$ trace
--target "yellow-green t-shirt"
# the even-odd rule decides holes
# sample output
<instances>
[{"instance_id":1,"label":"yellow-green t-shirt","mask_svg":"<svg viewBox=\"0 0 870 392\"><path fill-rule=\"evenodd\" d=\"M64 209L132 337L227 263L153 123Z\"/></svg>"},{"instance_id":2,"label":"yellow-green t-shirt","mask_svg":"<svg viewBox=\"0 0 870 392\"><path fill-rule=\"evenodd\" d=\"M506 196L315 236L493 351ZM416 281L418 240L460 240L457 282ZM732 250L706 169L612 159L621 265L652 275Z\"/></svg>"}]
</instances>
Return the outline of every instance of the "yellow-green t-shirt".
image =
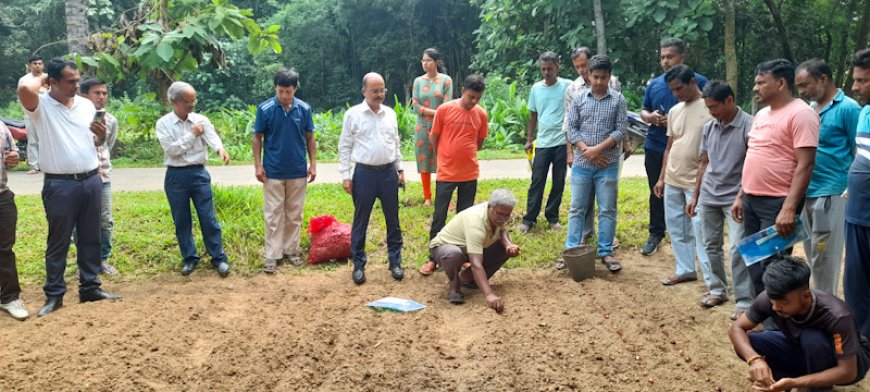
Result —
<instances>
[{"instance_id":1,"label":"yellow-green t-shirt","mask_svg":"<svg viewBox=\"0 0 870 392\"><path fill-rule=\"evenodd\" d=\"M433 248L438 246L448 244L455 245L463 249L466 253L473 254L483 254L483 250L498 241L500 237L500 230L493 226L488 218L488 203L482 203L459 212L430 242L428 247Z\"/></svg>"}]
</instances>

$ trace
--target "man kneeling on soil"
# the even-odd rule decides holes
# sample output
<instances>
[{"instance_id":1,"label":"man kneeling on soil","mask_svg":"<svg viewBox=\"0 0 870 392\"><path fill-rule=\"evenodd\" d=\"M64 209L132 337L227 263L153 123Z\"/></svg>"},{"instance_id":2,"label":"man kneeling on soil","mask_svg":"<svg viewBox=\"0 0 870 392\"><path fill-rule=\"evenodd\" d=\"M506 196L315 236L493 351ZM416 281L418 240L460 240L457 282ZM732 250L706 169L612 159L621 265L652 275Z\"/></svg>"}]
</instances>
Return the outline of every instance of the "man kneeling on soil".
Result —
<instances>
[{"instance_id":1,"label":"man kneeling on soil","mask_svg":"<svg viewBox=\"0 0 870 392\"><path fill-rule=\"evenodd\" d=\"M511 242L504 226L509 219L517 201L510 191L503 189L496 189L492 193L487 203L482 203L464 210L457 214L431 241L429 246L432 257L444 270L450 281L448 300L453 304L464 304L464 297L460 290L460 286L471 288L480 288L485 296L487 305L500 314L504 309L503 302L492 290L489 284L489 279L508 259L519 255L521 249ZM472 266L461 271L463 264L468 261Z\"/></svg>"},{"instance_id":2,"label":"man kneeling on soil","mask_svg":"<svg viewBox=\"0 0 870 392\"><path fill-rule=\"evenodd\" d=\"M809 289L810 269L801 259L789 257L771 263L764 274L763 279L766 290L758 295L750 309L738 318L729 331L729 336L738 355L748 362L750 377L756 390L769 391L787 391L797 387L799 391L828 391L835 385L844 385L856 383L864 377L870 365L870 341L858 333L857 324L849 307L840 299L827 293ZM772 318L779 330L748 333L768 317Z\"/></svg>"}]
</instances>

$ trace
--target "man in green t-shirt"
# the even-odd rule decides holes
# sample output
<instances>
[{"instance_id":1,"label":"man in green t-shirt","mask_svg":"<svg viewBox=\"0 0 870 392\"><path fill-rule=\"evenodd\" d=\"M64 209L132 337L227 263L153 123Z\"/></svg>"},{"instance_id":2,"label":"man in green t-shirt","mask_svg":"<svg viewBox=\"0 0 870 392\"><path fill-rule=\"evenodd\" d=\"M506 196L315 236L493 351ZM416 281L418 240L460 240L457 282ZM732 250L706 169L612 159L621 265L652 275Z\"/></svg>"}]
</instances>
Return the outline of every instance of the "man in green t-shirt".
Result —
<instances>
[{"instance_id":1,"label":"man in green t-shirt","mask_svg":"<svg viewBox=\"0 0 870 392\"><path fill-rule=\"evenodd\" d=\"M484 293L487 305L500 314L504 309L503 302L491 289L489 280L508 258L520 255L520 248L511 242L504 226L509 219L517 201L510 191L503 189L496 189L492 193L487 203L482 203L461 211L431 240L429 245L431 256L444 270L450 282L448 300L452 303L462 305L465 301L459 287L478 288ZM464 262L470 262L471 267L461 270Z\"/></svg>"},{"instance_id":2,"label":"man in green t-shirt","mask_svg":"<svg viewBox=\"0 0 870 392\"><path fill-rule=\"evenodd\" d=\"M529 116L527 142L524 149L528 152L534 148L534 160L532 164L532 178L528 193L527 209L519 230L523 234L530 230L535 224L541 209L548 171L552 165L552 184L545 210L545 216L552 230L560 230L559 213L567 170L567 155L565 139L562 128L565 107L564 103L566 91L571 84L570 80L558 77L559 69L559 58L556 53L548 51L541 54L539 60L540 71L544 79L536 83L532 86L528 102Z\"/></svg>"}]
</instances>

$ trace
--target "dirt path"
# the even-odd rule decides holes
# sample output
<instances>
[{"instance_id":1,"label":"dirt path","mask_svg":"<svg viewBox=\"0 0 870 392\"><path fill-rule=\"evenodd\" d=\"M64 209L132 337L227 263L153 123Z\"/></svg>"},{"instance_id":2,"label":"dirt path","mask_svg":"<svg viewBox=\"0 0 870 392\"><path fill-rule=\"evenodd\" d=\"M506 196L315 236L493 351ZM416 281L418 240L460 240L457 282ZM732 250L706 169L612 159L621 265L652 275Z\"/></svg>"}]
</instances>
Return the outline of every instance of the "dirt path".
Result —
<instances>
[{"instance_id":1,"label":"dirt path","mask_svg":"<svg viewBox=\"0 0 870 392\"><path fill-rule=\"evenodd\" d=\"M148 191L163 189L165 168L122 168L113 170L112 179L113 192ZM480 160L480 179L517 178L530 178L527 161L522 159L513 160ZM237 166L209 166L208 170L215 184L224 185L259 185L253 174L254 170L252 165L239 165ZM9 172L9 186L17 195L37 194L41 191L43 182L43 173L30 175L22 171ZM315 183L340 183L341 179L337 163L320 163L318 167L318 174ZM622 177L645 177L645 172L643 161L643 155L627 159L622 172ZM416 173L415 161L403 162L407 172L407 181L421 181Z\"/></svg>"},{"instance_id":2,"label":"dirt path","mask_svg":"<svg viewBox=\"0 0 870 392\"><path fill-rule=\"evenodd\" d=\"M466 289L467 305L451 306L445 299L446 279L441 273L424 279L411 270L403 283L393 282L385 268L370 266L368 283L358 288L351 283L349 266L295 269L283 266L277 275L219 279L212 270L199 269L189 278L166 274L144 282L107 281L104 287L125 297L122 302L78 304L72 286L65 307L49 317L21 322L0 316L0 391L502 391L716 391L749 391L744 364L734 356L726 335L732 304L704 311L697 302L705 287L700 282L665 288L656 282L673 268L668 247L649 259L638 255L635 250L620 250L626 270L613 276L598 265L596 278L575 284L563 271L516 269L499 272L494 279L495 289L506 301L506 314L498 315L486 308L479 292ZM388 295L410 298L429 306L412 314L377 313L362 305ZM25 300L33 312L43 302L39 286L25 287ZM869 390L852 387L840 391Z\"/></svg>"}]
</instances>

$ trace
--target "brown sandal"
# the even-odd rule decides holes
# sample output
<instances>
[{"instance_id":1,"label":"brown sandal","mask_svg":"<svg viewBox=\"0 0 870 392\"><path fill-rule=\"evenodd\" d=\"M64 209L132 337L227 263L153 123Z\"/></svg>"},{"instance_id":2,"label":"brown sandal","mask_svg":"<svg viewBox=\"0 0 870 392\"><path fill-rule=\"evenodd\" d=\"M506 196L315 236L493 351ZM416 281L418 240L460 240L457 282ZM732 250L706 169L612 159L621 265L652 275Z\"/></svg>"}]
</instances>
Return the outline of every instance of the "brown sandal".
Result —
<instances>
[{"instance_id":1,"label":"brown sandal","mask_svg":"<svg viewBox=\"0 0 870 392\"><path fill-rule=\"evenodd\" d=\"M612 256L606 256L601 259L601 261L606 267L610 272L615 273L621 271L622 268L620 260Z\"/></svg>"},{"instance_id":2,"label":"brown sandal","mask_svg":"<svg viewBox=\"0 0 870 392\"><path fill-rule=\"evenodd\" d=\"M703 307L711 308L723 304L727 299L722 295L718 295L709 293L705 293L702 297L700 302Z\"/></svg>"}]
</instances>

